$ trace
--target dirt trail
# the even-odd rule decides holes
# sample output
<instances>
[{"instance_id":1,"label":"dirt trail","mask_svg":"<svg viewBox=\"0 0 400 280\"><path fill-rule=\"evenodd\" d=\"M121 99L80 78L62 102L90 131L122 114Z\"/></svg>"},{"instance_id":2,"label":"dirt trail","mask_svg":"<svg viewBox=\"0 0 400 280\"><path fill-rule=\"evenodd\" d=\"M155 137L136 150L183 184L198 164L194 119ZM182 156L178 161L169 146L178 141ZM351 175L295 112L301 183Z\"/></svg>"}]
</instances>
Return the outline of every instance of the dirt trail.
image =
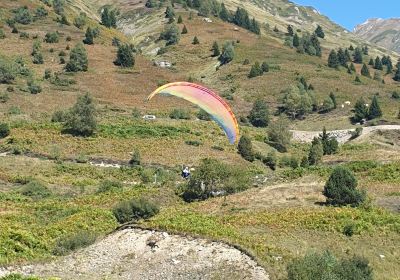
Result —
<instances>
[{"instance_id":1,"label":"dirt trail","mask_svg":"<svg viewBox=\"0 0 400 280\"><path fill-rule=\"evenodd\" d=\"M293 140L301 142L311 143L314 137L318 137L321 131L304 131L290 130L293 134ZM380 125L378 126L363 127L362 135L358 138L362 138L376 131L381 130L400 130L400 125ZM348 129L346 130L339 130L329 131L330 134L337 139L339 143L344 143L350 140L352 131L355 131L355 129Z\"/></svg>"},{"instance_id":2,"label":"dirt trail","mask_svg":"<svg viewBox=\"0 0 400 280\"><path fill-rule=\"evenodd\" d=\"M78 251L68 256L58 258L52 262L48 263L12 268L0 269L0 277L11 272L16 272L28 275L35 275L45 277L58 277L62 279L85 279L89 280L108 279L127 279L131 280L140 279L175 279L241 279L268 280L269 276L264 269L257 265L255 261L240 251L223 243L209 241L202 239L197 239L164 233L138 229L125 229L112 234L100 241L84 249ZM149 241L155 241L157 246L153 249L148 245Z\"/></svg>"}]
</instances>

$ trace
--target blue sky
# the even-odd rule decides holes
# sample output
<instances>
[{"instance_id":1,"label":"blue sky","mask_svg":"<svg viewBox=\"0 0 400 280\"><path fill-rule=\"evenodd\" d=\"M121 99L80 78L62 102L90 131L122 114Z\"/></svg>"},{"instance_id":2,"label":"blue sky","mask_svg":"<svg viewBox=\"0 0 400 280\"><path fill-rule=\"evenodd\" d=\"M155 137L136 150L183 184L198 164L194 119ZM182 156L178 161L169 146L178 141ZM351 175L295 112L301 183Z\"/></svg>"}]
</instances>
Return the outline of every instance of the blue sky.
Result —
<instances>
[{"instance_id":1,"label":"blue sky","mask_svg":"<svg viewBox=\"0 0 400 280\"><path fill-rule=\"evenodd\" d=\"M351 31L356 25L364 22L370 18L385 18L400 17L400 0L382 0L378 1L374 0L291 0L291 1L301 5L312 6L331 19L335 22L341 25Z\"/></svg>"}]
</instances>

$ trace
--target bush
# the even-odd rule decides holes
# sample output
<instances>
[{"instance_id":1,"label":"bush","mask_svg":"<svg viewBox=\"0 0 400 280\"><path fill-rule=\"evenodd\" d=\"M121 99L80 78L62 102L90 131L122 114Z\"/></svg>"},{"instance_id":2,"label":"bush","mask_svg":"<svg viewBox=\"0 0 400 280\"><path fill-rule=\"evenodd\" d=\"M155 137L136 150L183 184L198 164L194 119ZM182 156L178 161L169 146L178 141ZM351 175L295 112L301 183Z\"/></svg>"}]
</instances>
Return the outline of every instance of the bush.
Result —
<instances>
[{"instance_id":1,"label":"bush","mask_svg":"<svg viewBox=\"0 0 400 280\"><path fill-rule=\"evenodd\" d=\"M59 36L58 32L50 32L46 33L44 41L47 43L58 43L59 41Z\"/></svg>"},{"instance_id":2,"label":"bush","mask_svg":"<svg viewBox=\"0 0 400 280\"><path fill-rule=\"evenodd\" d=\"M48 11L42 6L38 7L35 11L35 18L41 19L42 18L46 17L48 15Z\"/></svg>"},{"instance_id":3,"label":"bush","mask_svg":"<svg viewBox=\"0 0 400 280\"><path fill-rule=\"evenodd\" d=\"M87 17L85 13L81 12L78 16L74 18L74 23L73 21L74 26L75 26L80 29L84 26L86 25L87 21Z\"/></svg>"},{"instance_id":4,"label":"bush","mask_svg":"<svg viewBox=\"0 0 400 280\"><path fill-rule=\"evenodd\" d=\"M276 170L277 160L276 154L273 152L269 152L271 153L268 153L267 157L266 157L262 160L264 164L270 168L272 170Z\"/></svg>"},{"instance_id":5,"label":"bush","mask_svg":"<svg viewBox=\"0 0 400 280\"><path fill-rule=\"evenodd\" d=\"M373 280L373 272L366 259L355 256L349 259L337 259L328 251L321 254L315 253L309 253L302 258L298 258L289 263L287 267L288 276L288 280L300 280L321 279L353 280L357 279L362 280Z\"/></svg>"},{"instance_id":6,"label":"bush","mask_svg":"<svg viewBox=\"0 0 400 280\"><path fill-rule=\"evenodd\" d=\"M193 140L187 140L186 139L185 144L192 146L196 146L197 147L203 144L202 143L201 141Z\"/></svg>"},{"instance_id":7,"label":"bush","mask_svg":"<svg viewBox=\"0 0 400 280\"><path fill-rule=\"evenodd\" d=\"M13 273L2 277L0 277L0 280L39 280L41 279L33 276L24 276L20 274L17 274Z\"/></svg>"},{"instance_id":8,"label":"bush","mask_svg":"<svg viewBox=\"0 0 400 280\"><path fill-rule=\"evenodd\" d=\"M159 210L158 206L148 201L143 199L138 200L133 198L133 200L127 201L122 202L113 208L113 213L118 222L122 224L127 222L136 221L140 219L147 219L157 214L158 214Z\"/></svg>"},{"instance_id":9,"label":"bush","mask_svg":"<svg viewBox=\"0 0 400 280\"><path fill-rule=\"evenodd\" d=\"M255 158L251 140L247 135L243 135L240 139L238 145L238 153L246 160L251 162L254 161Z\"/></svg>"},{"instance_id":10,"label":"bush","mask_svg":"<svg viewBox=\"0 0 400 280\"><path fill-rule=\"evenodd\" d=\"M264 127L268 126L269 122L269 113L267 105L263 100L259 99L254 102L253 107L249 114L248 118L251 124L256 127Z\"/></svg>"},{"instance_id":11,"label":"bush","mask_svg":"<svg viewBox=\"0 0 400 280\"><path fill-rule=\"evenodd\" d=\"M22 195L30 197L34 199L41 199L49 197L52 193L51 192L46 186L39 182L34 180L35 181L31 181L25 185L21 188L20 192Z\"/></svg>"},{"instance_id":12,"label":"bush","mask_svg":"<svg viewBox=\"0 0 400 280\"><path fill-rule=\"evenodd\" d=\"M354 176L352 172L346 167L339 166L334 169L325 185L323 193L327 199L327 204L338 206L342 206L346 205L357 206L364 202L366 198L366 193L357 189L357 180Z\"/></svg>"},{"instance_id":13,"label":"bush","mask_svg":"<svg viewBox=\"0 0 400 280\"><path fill-rule=\"evenodd\" d=\"M64 130L74 135L81 136L89 136L93 135L97 127L96 115L96 111L95 106L91 97L88 93L84 95L79 97L76 103L70 110L67 116L66 120L64 124Z\"/></svg>"},{"instance_id":14,"label":"bush","mask_svg":"<svg viewBox=\"0 0 400 280\"><path fill-rule=\"evenodd\" d=\"M13 20L16 22L21 24L26 25L30 24L33 20L33 18L29 10L26 6L18 8L17 9L12 12L14 12L14 16Z\"/></svg>"},{"instance_id":15,"label":"bush","mask_svg":"<svg viewBox=\"0 0 400 280\"><path fill-rule=\"evenodd\" d=\"M16 77L15 68L13 64L1 59L0 57L0 84L8 84L12 83L15 79Z\"/></svg>"},{"instance_id":16,"label":"bush","mask_svg":"<svg viewBox=\"0 0 400 280\"><path fill-rule=\"evenodd\" d=\"M289 146L291 141L292 135L292 134L289 130L289 126L288 122L284 119L280 118L282 119L277 120L277 121L270 124L268 131L268 139L267 143L276 149L280 152L287 152Z\"/></svg>"},{"instance_id":17,"label":"bush","mask_svg":"<svg viewBox=\"0 0 400 280\"><path fill-rule=\"evenodd\" d=\"M0 139L3 138L7 137L10 133L10 129L8 124L4 123L0 123Z\"/></svg>"},{"instance_id":18,"label":"bush","mask_svg":"<svg viewBox=\"0 0 400 280\"><path fill-rule=\"evenodd\" d=\"M135 149L130 160L129 161L129 165L134 166L140 166L141 164L141 156L139 150Z\"/></svg>"},{"instance_id":19,"label":"bush","mask_svg":"<svg viewBox=\"0 0 400 280\"><path fill-rule=\"evenodd\" d=\"M84 44L77 44L71 51L70 55L70 59L65 68L67 72L74 72L87 71L88 69L88 59L86 50L83 45Z\"/></svg>"},{"instance_id":20,"label":"bush","mask_svg":"<svg viewBox=\"0 0 400 280\"><path fill-rule=\"evenodd\" d=\"M9 99L9 94L7 93L0 93L0 103L6 103Z\"/></svg>"},{"instance_id":21,"label":"bush","mask_svg":"<svg viewBox=\"0 0 400 280\"><path fill-rule=\"evenodd\" d=\"M102 193L114 191L122 190L123 186L121 182L117 181L109 180L105 180L101 182L99 187L97 191L97 193Z\"/></svg>"},{"instance_id":22,"label":"bush","mask_svg":"<svg viewBox=\"0 0 400 280\"><path fill-rule=\"evenodd\" d=\"M35 64L43 64L44 62L43 56L42 53L38 52L33 55L33 60L31 61Z\"/></svg>"},{"instance_id":23,"label":"bush","mask_svg":"<svg viewBox=\"0 0 400 280\"><path fill-rule=\"evenodd\" d=\"M308 161L309 165L317 165L320 163L321 163L324 152L323 150L323 146L320 139L318 138L314 138L310 149L308 157Z\"/></svg>"},{"instance_id":24,"label":"bush","mask_svg":"<svg viewBox=\"0 0 400 280\"><path fill-rule=\"evenodd\" d=\"M88 246L92 244L96 241L97 236L92 232L88 231L83 231L76 233L73 235L61 238L57 241L55 246L53 250L53 254L59 256L67 255L69 253L80 248L83 248Z\"/></svg>"},{"instance_id":25,"label":"bush","mask_svg":"<svg viewBox=\"0 0 400 280\"><path fill-rule=\"evenodd\" d=\"M200 165L192 175L187 183L181 186L179 195L187 202L192 202L198 200L204 200L216 194L228 194L246 190L249 186L250 179L248 173L241 168L233 166L230 166L224 163L214 159L203 159Z\"/></svg>"},{"instance_id":26,"label":"bush","mask_svg":"<svg viewBox=\"0 0 400 280\"><path fill-rule=\"evenodd\" d=\"M189 120L191 118L190 113L188 110L180 109L175 109L170 113L169 117L172 119L182 119Z\"/></svg>"},{"instance_id":27,"label":"bush","mask_svg":"<svg viewBox=\"0 0 400 280\"><path fill-rule=\"evenodd\" d=\"M351 134L351 139L353 139L357 138L362 135L363 129L362 127L357 127L355 130L350 132Z\"/></svg>"},{"instance_id":28,"label":"bush","mask_svg":"<svg viewBox=\"0 0 400 280\"><path fill-rule=\"evenodd\" d=\"M393 91L391 97L394 99L400 100L400 93L396 91ZM1 39L1 35L0 37Z\"/></svg>"},{"instance_id":29,"label":"bush","mask_svg":"<svg viewBox=\"0 0 400 280\"><path fill-rule=\"evenodd\" d=\"M33 81L29 81L28 84L28 89L31 94L37 94L41 92L42 92L42 90L41 86L37 84Z\"/></svg>"},{"instance_id":30,"label":"bush","mask_svg":"<svg viewBox=\"0 0 400 280\"><path fill-rule=\"evenodd\" d=\"M0 39L4 39L6 37L4 32L3 29L0 28Z\"/></svg>"},{"instance_id":31,"label":"bush","mask_svg":"<svg viewBox=\"0 0 400 280\"><path fill-rule=\"evenodd\" d=\"M164 31L160 34L160 40L165 40L167 45L173 45L178 43L180 39L180 33L177 26L174 24L171 25L166 27Z\"/></svg>"},{"instance_id":32,"label":"bush","mask_svg":"<svg viewBox=\"0 0 400 280\"><path fill-rule=\"evenodd\" d=\"M209 121L211 120L211 116L205 111L206 110L200 109L196 115L198 119L205 121Z\"/></svg>"}]
</instances>

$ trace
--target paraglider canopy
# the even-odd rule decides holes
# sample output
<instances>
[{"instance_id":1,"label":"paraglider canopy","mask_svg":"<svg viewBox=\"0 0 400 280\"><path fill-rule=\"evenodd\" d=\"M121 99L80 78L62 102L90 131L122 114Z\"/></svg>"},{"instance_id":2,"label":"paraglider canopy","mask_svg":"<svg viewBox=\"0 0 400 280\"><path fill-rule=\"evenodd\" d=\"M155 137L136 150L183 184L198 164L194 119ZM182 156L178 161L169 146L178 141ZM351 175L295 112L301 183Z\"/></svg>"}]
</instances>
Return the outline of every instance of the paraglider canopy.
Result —
<instances>
[{"instance_id":1,"label":"paraglider canopy","mask_svg":"<svg viewBox=\"0 0 400 280\"><path fill-rule=\"evenodd\" d=\"M219 96L211 90L203 86L187 82L175 82L163 86L154 91L148 98L148 101L158 94L166 94L178 97L188 101L196 105L208 113L220 126L225 132L231 144L236 143L239 133L239 127L236 118L228 104Z\"/></svg>"}]
</instances>

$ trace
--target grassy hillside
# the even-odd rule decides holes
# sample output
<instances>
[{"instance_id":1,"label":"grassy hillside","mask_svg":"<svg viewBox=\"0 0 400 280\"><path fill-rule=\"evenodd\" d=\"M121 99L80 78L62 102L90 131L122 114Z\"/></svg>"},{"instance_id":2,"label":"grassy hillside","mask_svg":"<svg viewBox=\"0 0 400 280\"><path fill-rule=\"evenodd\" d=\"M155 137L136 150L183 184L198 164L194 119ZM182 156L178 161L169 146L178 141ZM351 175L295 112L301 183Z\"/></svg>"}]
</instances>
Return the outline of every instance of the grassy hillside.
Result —
<instances>
[{"instance_id":1,"label":"grassy hillside","mask_svg":"<svg viewBox=\"0 0 400 280\"><path fill-rule=\"evenodd\" d=\"M313 87L318 106L332 92L337 98L338 108L327 113L312 112L303 119L289 120L290 129L314 131L355 128L350 119L355 102L362 96L368 104L377 93L383 115L368 124L400 124L398 117L400 102L392 97L393 91L400 91L400 83L393 81L393 75L384 75L385 84L360 75L361 64L355 64L357 73L348 74L345 68L333 69L326 65L331 48L365 45L311 8L297 7L287 1L225 1L227 8L245 7L262 25L261 35L257 35L237 26L214 17L210 23L193 11L175 3L175 14L183 19L178 28L187 27L188 33L182 34L178 44L166 47L164 40L157 40L167 24L164 8L144 8L145 1L77 0L66 1L64 13L70 25L60 23L60 16L40 1L17 0L0 2L0 26L6 37L0 40L0 67L5 66L13 70L16 78L8 83L0 83L0 122L10 125L10 135L0 140L0 266L49 260L54 257L56 248L79 233L92 230L98 238L113 231L119 225L111 211L118 202L141 197L158 204L162 210L153 219L139 222L141 226L225 241L239 246L257 259L270 274L272 279L286 279L286 264L309 251L330 250L339 257L361 255L369 260L376 279L396 279L399 274L399 202L400 137L398 131L379 131L340 146L336 154L324 156L320 165L299 167L298 163L309 153L310 144L291 142L286 153L279 153L266 142L267 128L256 128L244 122L256 98L264 100L269 108L272 123L288 116L279 113L284 91L304 77ZM172 97L158 96L148 103L145 98L157 87L168 82L185 80L198 82L214 90L229 103L240 121L241 133L249 136L257 156L261 159L274 151L277 156L277 169L272 171L260 160L249 162L239 156L236 145L229 145L223 132L213 121L197 120L197 106ZM233 169L234 184L241 184L237 177L250 178L239 190L244 192L187 204L179 194L187 183L178 176L183 165L197 168L202 158L215 158ZM329 207L324 204L323 187L334 167L340 164L354 172L360 187L366 190L370 199L360 207ZM96 133L89 137L77 137L65 132L62 123L51 121L54 112L68 109L86 92L95 100L97 125ZM328 35L320 40L323 47L321 58L298 53L295 49L284 45L287 24L293 24L301 34L315 30L314 22L319 23ZM89 66L87 72L67 73L59 60L63 58L68 62L72 47L84 40L86 27L99 28L99 36L94 39L94 45L84 45L88 55ZM14 16L13 9L25 6L34 14L35 9L42 6L48 11L48 16L25 25L17 23L18 34L6 22ZM117 55L116 38L123 43L132 43L136 47L134 68L122 68L114 64ZM211 51L214 40L222 47L226 41L234 42L235 55L233 61L221 67ZM107 28L99 23L100 13L104 5L119 9L118 28ZM259 77L247 78L253 64L266 61L271 70ZM31 52L35 39L40 41L44 64L34 64ZM51 194L35 196L26 195L25 190L33 184L43 185ZM190 119L178 120L169 118L172 109L182 109L189 114ZM87 23L80 30L73 23L81 10L87 14ZM141 152L141 166L133 167L128 164L134 150ZM59 31L59 42L44 43L46 32ZM101 185L118 182L118 188L101 193ZM390 53L370 46L370 57ZM32 81L43 89L40 93L31 94L29 88ZM144 114L157 115L156 121L142 120ZM170 69L156 66L159 61L171 62ZM50 70L52 79L44 79L46 69ZM344 233L350 226L354 232L351 237ZM298 165L290 167L290 159L295 159ZM356 75L360 76L361 83L354 82ZM200 44L192 44L195 35ZM369 56L365 55L364 62L368 64ZM372 77L375 70L369 67ZM393 63L398 58L392 54Z\"/></svg>"}]
</instances>

